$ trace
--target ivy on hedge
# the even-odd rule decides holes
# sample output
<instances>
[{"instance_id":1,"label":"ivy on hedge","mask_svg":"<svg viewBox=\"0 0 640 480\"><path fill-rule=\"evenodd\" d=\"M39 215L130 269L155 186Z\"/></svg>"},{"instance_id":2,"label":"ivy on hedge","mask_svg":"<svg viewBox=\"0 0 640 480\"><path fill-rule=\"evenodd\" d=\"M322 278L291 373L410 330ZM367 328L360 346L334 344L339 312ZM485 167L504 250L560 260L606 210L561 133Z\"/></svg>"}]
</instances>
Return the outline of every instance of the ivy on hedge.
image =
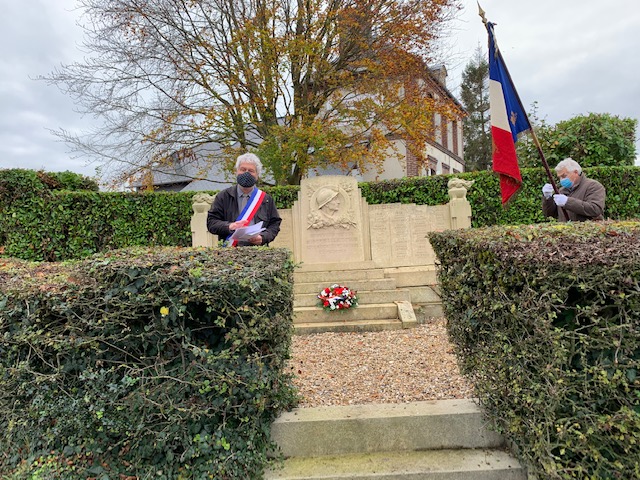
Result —
<instances>
[{"instance_id":1,"label":"ivy on hedge","mask_svg":"<svg viewBox=\"0 0 640 480\"><path fill-rule=\"evenodd\" d=\"M517 448L518 455L540 479L617 479L640 478L640 290L640 221L498 227L431 233L429 237L440 262L438 276L450 337L455 346L462 372L470 377L480 402L497 427Z\"/></svg>"},{"instance_id":2,"label":"ivy on hedge","mask_svg":"<svg viewBox=\"0 0 640 480\"><path fill-rule=\"evenodd\" d=\"M36 264L15 260L0 263L0 477L5 478L96 478L221 479L260 478L276 447L269 438L270 425L281 410L293 407L296 400L285 365L289 354L292 329L292 264L287 251L257 247L244 249L203 249L181 248L127 249L73 262Z\"/></svg>"}]
</instances>

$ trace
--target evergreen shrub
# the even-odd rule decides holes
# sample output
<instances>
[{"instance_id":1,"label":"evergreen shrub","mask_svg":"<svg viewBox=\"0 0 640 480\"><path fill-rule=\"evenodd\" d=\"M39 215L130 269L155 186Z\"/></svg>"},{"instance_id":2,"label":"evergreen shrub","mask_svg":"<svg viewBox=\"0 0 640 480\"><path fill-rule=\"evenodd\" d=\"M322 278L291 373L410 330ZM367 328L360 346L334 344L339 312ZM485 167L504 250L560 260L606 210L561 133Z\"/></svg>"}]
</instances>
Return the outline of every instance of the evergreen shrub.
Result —
<instances>
[{"instance_id":1,"label":"evergreen shrub","mask_svg":"<svg viewBox=\"0 0 640 480\"><path fill-rule=\"evenodd\" d=\"M81 258L100 252L134 246L191 246L190 218L193 211L191 205L192 194L182 193L160 193L90 192L54 192L29 198L10 208L5 223L5 255L32 261L56 261Z\"/></svg>"},{"instance_id":2,"label":"evergreen shrub","mask_svg":"<svg viewBox=\"0 0 640 480\"><path fill-rule=\"evenodd\" d=\"M191 198L195 192L178 192L108 193L91 191L77 192L50 191L34 172L26 171L19 194L11 189L3 188L3 175L17 177L16 170L0 170L0 247L4 246L4 255L29 260L59 261L67 259L80 258L99 252L132 246L191 246L190 220L192 215ZM541 188L548 180L542 168L522 169L523 186L508 207L501 206L498 176L488 171L466 173L454 175L475 182L466 194L473 211L472 227L544 223L551 221L543 217L541 210ZM420 205L440 205L448 202L447 184L453 175L439 175L430 177L415 177L377 182L366 182L358 184L368 204L401 203L414 203ZM607 190L605 217L612 219L640 218L640 167L595 167L585 169L586 175L601 182ZM291 208L298 197L299 186L262 187L266 192L270 193L279 209Z\"/></svg>"},{"instance_id":3,"label":"evergreen shrub","mask_svg":"<svg viewBox=\"0 0 640 480\"><path fill-rule=\"evenodd\" d=\"M260 478L276 447L270 439L270 425L281 410L291 408L297 400L284 364L289 356L292 330L292 265L287 250L257 247L238 249L161 248L119 250L77 261L34 264L14 259L0 262L0 477L11 479L34 478L98 479L119 478L190 479L221 479Z\"/></svg>"},{"instance_id":4,"label":"evergreen shrub","mask_svg":"<svg viewBox=\"0 0 640 480\"><path fill-rule=\"evenodd\" d=\"M440 262L438 277L449 331L462 371L473 383L479 401L500 432L514 445L521 459L540 479L640 479L640 223L636 222L595 222L498 227L430 233L429 237Z\"/></svg>"}]
</instances>

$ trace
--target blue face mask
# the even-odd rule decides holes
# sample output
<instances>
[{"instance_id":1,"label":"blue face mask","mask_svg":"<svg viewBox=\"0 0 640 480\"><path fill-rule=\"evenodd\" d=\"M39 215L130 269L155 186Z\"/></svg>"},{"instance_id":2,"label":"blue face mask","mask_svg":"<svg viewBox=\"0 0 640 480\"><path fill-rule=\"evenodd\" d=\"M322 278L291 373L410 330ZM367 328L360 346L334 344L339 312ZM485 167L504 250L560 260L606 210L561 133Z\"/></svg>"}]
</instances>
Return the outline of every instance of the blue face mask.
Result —
<instances>
[{"instance_id":1,"label":"blue face mask","mask_svg":"<svg viewBox=\"0 0 640 480\"><path fill-rule=\"evenodd\" d=\"M569 189L573 186L573 182L568 178L562 178L560 181L560 185L565 188L568 189Z\"/></svg>"}]
</instances>

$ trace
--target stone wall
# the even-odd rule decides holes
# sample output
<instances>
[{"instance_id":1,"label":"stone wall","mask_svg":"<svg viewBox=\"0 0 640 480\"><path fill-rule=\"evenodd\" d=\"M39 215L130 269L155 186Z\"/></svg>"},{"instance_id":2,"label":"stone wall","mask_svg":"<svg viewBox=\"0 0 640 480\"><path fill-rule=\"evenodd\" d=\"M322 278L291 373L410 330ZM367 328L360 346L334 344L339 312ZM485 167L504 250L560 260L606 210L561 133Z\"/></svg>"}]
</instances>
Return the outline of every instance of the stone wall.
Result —
<instances>
[{"instance_id":1,"label":"stone wall","mask_svg":"<svg viewBox=\"0 0 640 480\"><path fill-rule=\"evenodd\" d=\"M376 268L433 265L436 257L427 238L427 232L455 228L469 228L471 224L471 207L466 198L467 189L474 183L455 178L449 182L449 204L434 206L403 204L368 205L362 197L355 178L346 176L321 176L303 180L297 200L291 209L278 211L282 218L281 231L271 246L288 248L293 252L294 260L305 265L341 264L347 267L351 264L368 265ZM214 197L196 193L193 204L194 214L191 221L193 245L215 247L218 238L206 231L206 215Z\"/></svg>"}]
</instances>

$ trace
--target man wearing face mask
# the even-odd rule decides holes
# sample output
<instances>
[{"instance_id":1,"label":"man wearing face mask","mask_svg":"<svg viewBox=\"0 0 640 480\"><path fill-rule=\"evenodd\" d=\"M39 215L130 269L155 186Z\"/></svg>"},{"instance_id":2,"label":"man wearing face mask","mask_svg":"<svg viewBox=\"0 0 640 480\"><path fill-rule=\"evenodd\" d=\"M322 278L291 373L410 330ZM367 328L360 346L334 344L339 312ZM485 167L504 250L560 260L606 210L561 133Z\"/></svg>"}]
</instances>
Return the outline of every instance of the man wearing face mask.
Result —
<instances>
[{"instance_id":1,"label":"man wearing face mask","mask_svg":"<svg viewBox=\"0 0 640 480\"><path fill-rule=\"evenodd\" d=\"M584 174L580 165L571 158L565 158L555 168L561 187L558 194L554 194L554 190L552 184L545 184L542 190L543 196L542 209L545 216L553 217L562 222L571 221L602 220L605 206L606 190L598 181L587 178Z\"/></svg>"},{"instance_id":2,"label":"man wearing face mask","mask_svg":"<svg viewBox=\"0 0 640 480\"><path fill-rule=\"evenodd\" d=\"M259 189L255 186L262 170L261 160L251 152L238 156L235 166L237 178L237 184L222 191L217 194L207 217L207 228L210 233L217 235L219 240L226 241L235 246L266 245L273 241L279 232L281 220L272 197ZM234 243L230 238L234 231L240 228L258 223L263 222L264 231L248 239Z\"/></svg>"}]
</instances>

